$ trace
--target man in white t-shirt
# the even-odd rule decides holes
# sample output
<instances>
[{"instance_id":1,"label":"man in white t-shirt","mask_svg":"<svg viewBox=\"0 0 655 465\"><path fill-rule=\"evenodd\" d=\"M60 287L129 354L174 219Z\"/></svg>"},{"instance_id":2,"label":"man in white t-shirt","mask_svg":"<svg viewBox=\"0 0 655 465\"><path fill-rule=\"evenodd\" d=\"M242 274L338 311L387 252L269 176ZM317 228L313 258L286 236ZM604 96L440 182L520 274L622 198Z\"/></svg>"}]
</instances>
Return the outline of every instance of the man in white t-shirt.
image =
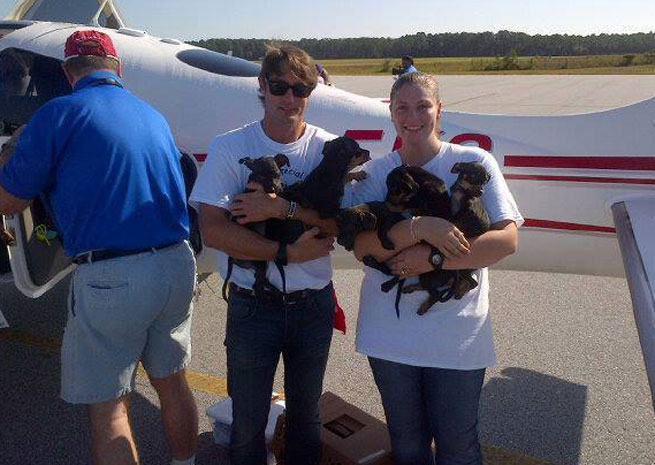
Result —
<instances>
[{"instance_id":1,"label":"man in white t-shirt","mask_svg":"<svg viewBox=\"0 0 655 465\"><path fill-rule=\"evenodd\" d=\"M313 213L274 195L264 193L259 185L248 184L249 169L238 161L245 157L257 158L285 154L290 165L282 168L282 182L287 185L303 180L321 161L324 143L336 136L303 121L311 92L317 84L317 72L313 60L303 51L294 47L270 47L263 62L259 80L264 119L217 137L210 146L207 159L189 200L199 210L202 236L205 244L218 250L218 271L226 278L229 257L267 262L266 277L275 289L254 295L254 270L234 265L230 280L226 338L228 377L228 390L233 402L233 418L230 453L231 463L242 465L261 465L267 461L264 436L275 372L281 353L285 367L286 427L285 463L292 465L316 465L320 457L320 423L318 407L334 322L335 302L331 282L332 272L329 253L333 248L333 231L309 229L292 245L270 240L247 228L247 224L272 218L305 220ZM243 194L246 187L256 189L251 193Z\"/></svg>"}]
</instances>

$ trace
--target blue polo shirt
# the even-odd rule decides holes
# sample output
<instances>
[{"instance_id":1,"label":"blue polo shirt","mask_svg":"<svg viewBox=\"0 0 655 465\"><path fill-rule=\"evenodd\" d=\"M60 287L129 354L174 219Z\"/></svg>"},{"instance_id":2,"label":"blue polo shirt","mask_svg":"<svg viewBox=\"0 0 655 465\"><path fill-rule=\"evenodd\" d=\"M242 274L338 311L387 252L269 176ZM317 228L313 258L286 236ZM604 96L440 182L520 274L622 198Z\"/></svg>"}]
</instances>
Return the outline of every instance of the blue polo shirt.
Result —
<instances>
[{"instance_id":1,"label":"blue polo shirt","mask_svg":"<svg viewBox=\"0 0 655 465\"><path fill-rule=\"evenodd\" d=\"M179 154L167 122L158 112L126 90L112 82L122 85L121 79L112 72L94 72L77 82L72 94L51 100L35 113L20 138L12 159L0 172L0 183L10 194L29 201L43 192L48 195L68 255L74 256L87 251L105 249L134 250L162 245L186 239L190 233L184 183L179 162Z\"/></svg>"}]
</instances>

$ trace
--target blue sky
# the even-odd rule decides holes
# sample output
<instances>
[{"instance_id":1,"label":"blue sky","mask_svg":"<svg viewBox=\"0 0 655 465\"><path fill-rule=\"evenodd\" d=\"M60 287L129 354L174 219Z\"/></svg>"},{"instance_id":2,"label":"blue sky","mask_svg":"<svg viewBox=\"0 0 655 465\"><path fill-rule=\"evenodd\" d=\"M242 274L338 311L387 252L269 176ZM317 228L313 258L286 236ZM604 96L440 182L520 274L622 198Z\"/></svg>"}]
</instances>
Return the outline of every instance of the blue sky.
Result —
<instances>
[{"instance_id":1,"label":"blue sky","mask_svg":"<svg viewBox=\"0 0 655 465\"><path fill-rule=\"evenodd\" d=\"M425 0L349 0L315 0L311 1L293 0L258 1L254 0L221 1L216 0L118 0L129 26L148 31L151 35L177 38L186 40L216 37L247 38L298 39L304 37L396 37L421 31L425 33L498 31L503 29L536 34L568 33L573 34L626 33L655 31L655 0L555 0L535 2L528 0L463 0L459 1ZM15 0L0 0L0 17L5 16L14 5Z\"/></svg>"}]
</instances>

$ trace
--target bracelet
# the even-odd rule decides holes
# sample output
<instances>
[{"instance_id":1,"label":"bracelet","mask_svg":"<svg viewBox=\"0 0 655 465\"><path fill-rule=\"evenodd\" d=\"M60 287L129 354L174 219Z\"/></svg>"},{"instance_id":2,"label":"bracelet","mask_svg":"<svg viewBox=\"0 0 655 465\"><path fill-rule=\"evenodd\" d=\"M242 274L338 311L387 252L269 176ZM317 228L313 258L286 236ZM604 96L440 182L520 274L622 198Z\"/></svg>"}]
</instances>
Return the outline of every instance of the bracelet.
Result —
<instances>
[{"instance_id":1,"label":"bracelet","mask_svg":"<svg viewBox=\"0 0 655 465\"><path fill-rule=\"evenodd\" d=\"M297 203L294 201L289 201L289 209L286 216L286 219L292 219L294 216L297 210Z\"/></svg>"},{"instance_id":2,"label":"bracelet","mask_svg":"<svg viewBox=\"0 0 655 465\"><path fill-rule=\"evenodd\" d=\"M410 231L412 239L415 243L420 242L417 237L414 229L414 225L415 221L419 219L421 217L419 216L415 217L412 217L410 221Z\"/></svg>"}]
</instances>

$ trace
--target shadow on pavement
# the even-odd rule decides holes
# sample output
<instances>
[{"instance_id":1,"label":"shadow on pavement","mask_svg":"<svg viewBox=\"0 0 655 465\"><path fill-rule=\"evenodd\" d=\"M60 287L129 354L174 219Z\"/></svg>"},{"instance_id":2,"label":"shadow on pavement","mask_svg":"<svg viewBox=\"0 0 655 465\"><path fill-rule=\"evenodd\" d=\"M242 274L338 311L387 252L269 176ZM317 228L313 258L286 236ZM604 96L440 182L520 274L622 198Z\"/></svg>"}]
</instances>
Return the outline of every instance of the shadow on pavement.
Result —
<instances>
[{"instance_id":1,"label":"shadow on pavement","mask_svg":"<svg viewBox=\"0 0 655 465\"><path fill-rule=\"evenodd\" d=\"M492 378L485 384L482 394L480 420L481 442L547 460L559 465L577 465L580 459L587 393L587 387L527 369L511 367L503 370L500 375Z\"/></svg>"}]
</instances>

